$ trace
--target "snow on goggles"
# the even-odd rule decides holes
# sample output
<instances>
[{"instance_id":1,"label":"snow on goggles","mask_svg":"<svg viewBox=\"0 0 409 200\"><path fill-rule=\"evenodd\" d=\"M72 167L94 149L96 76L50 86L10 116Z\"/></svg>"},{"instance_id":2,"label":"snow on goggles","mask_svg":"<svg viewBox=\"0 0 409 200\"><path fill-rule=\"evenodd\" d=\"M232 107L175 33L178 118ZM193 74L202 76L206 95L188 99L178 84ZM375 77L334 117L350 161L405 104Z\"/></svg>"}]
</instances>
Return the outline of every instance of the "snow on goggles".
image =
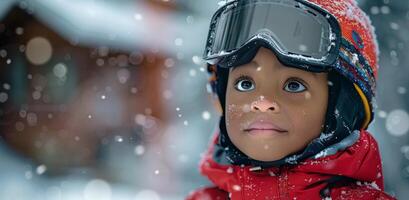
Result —
<instances>
[{"instance_id":1,"label":"snow on goggles","mask_svg":"<svg viewBox=\"0 0 409 200\"><path fill-rule=\"evenodd\" d=\"M217 64L223 60L229 60L229 64L222 66L233 67L234 60L241 51L245 51L245 47L255 43L261 41L276 53L277 57L285 64L313 71L326 71L328 66L334 64L338 57L342 37L339 24L335 17L319 7L304 0L236 0L228 3L218 9L212 18L205 50L203 58L207 63L212 65Z\"/></svg>"}]
</instances>

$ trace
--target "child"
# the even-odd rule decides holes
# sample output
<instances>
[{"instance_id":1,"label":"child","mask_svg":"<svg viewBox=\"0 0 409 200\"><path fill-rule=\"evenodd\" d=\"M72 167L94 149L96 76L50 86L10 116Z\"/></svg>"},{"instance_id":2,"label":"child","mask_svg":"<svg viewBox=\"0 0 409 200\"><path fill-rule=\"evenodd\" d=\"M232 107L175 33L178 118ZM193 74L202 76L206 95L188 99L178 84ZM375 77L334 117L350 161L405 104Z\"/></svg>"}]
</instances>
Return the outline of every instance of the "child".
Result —
<instances>
[{"instance_id":1,"label":"child","mask_svg":"<svg viewBox=\"0 0 409 200\"><path fill-rule=\"evenodd\" d=\"M373 117L373 101L378 64L377 59L378 51L375 36L368 18L353 0L231 0L219 8L212 18L204 58L208 64L208 70L212 75L210 84L220 103L221 116L218 130L210 147L200 165L201 173L206 176L213 182L214 186L200 189L189 195L188 199L331 199L394 199L384 192L382 169L377 143L366 130Z\"/></svg>"}]
</instances>

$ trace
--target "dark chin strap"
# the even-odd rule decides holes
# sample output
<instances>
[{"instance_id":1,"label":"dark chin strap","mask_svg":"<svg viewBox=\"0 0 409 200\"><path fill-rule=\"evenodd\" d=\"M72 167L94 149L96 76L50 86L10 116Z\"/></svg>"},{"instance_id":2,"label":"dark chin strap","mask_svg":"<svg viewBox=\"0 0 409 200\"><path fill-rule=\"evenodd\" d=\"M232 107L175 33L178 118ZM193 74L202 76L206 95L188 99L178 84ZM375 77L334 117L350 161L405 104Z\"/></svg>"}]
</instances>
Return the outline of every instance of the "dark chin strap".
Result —
<instances>
[{"instance_id":1,"label":"dark chin strap","mask_svg":"<svg viewBox=\"0 0 409 200\"><path fill-rule=\"evenodd\" d=\"M327 147L340 141L351 134L353 130L360 130L365 115L362 101L351 82L342 76L335 72L328 72L329 88L329 97L325 125L320 136L309 143L303 150L287 156L279 160L267 162L253 159L247 156L234 145L228 137L225 120L225 97L229 72L229 69L218 67L216 85L217 93L223 109L223 113L219 122L220 134L218 143L215 147L214 155L214 160L222 164L245 165L255 166L264 168L277 167L286 164L296 164L305 159L313 156Z\"/></svg>"}]
</instances>

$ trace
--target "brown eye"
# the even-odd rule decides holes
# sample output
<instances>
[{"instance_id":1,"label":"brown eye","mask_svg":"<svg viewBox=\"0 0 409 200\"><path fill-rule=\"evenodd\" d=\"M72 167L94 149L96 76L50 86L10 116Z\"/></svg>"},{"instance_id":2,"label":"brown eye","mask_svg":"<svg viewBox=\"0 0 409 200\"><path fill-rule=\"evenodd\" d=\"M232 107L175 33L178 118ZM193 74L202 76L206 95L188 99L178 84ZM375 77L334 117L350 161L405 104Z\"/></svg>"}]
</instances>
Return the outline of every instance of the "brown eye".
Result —
<instances>
[{"instance_id":1,"label":"brown eye","mask_svg":"<svg viewBox=\"0 0 409 200\"><path fill-rule=\"evenodd\" d=\"M284 90L286 90L288 92L294 93L298 93L302 92L306 90L306 88L301 82L294 80L287 82L284 88Z\"/></svg>"},{"instance_id":2,"label":"brown eye","mask_svg":"<svg viewBox=\"0 0 409 200\"><path fill-rule=\"evenodd\" d=\"M241 92L244 92L253 90L255 87L255 85L252 79L248 77L240 77L236 83L235 86L236 89Z\"/></svg>"}]
</instances>

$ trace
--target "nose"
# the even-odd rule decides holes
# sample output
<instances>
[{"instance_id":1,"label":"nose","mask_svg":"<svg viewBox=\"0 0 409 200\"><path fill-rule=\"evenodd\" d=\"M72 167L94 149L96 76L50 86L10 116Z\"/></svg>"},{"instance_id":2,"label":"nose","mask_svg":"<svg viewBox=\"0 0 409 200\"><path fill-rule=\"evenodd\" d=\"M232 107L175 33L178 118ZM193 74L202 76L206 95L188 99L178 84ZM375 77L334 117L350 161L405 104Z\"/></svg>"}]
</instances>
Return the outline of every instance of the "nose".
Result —
<instances>
[{"instance_id":1,"label":"nose","mask_svg":"<svg viewBox=\"0 0 409 200\"><path fill-rule=\"evenodd\" d=\"M270 100L264 99L259 99L261 100L253 101L251 104L251 109L253 112L258 111L265 112L269 111L278 112L280 111L280 109L277 103L269 101Z\"/></svg>"}]
</instances>

